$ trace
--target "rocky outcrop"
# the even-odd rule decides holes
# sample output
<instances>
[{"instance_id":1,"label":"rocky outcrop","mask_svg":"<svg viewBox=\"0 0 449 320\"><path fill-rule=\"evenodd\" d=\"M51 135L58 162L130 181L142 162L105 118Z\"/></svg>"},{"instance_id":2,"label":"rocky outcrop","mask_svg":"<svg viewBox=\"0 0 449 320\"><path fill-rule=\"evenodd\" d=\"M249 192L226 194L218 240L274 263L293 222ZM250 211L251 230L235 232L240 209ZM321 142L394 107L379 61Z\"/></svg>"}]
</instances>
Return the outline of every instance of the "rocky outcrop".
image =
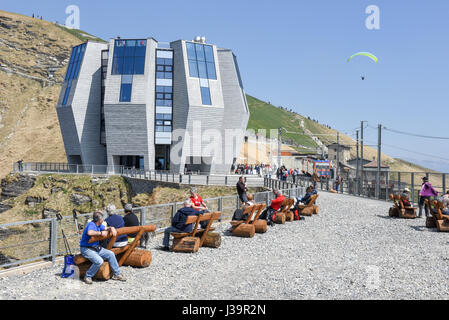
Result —
<instances>
[{"instance_id":1,"label":"rocky outcrop","mask_svg":"<svg viewBox=\"0 0 449 320\"><path fill-rule=\"evenodd\" d=\"M34 176L28 175L22 175L22 174L18 176L17 180L10 181L9 183L6 179L2 180L1 185L2 192L1 193L0 199L3 200L19 196L27 191L33 187L36 179Z\"/></svg>"},{"instance_id":2,"label":"rocky outcrop","mask_svg":"<svg viewBox=\"0 0 449 320\"><path fill-rule=\"evenodd\" d=\"M42 212L42 219L55 218L56 218L56 215L60 212L54 209L44 208Z\"/></svg>"},{"instance_id":3,"label":"rocky outcrop","mask_svg":"<svg viewBox=\"0 0 449 320\"><path fill-rule=\"evenodd\" d=\"M79 206L85 203L92 201L92 199L88 196L77 194L73 194L70 199L71 202L78 206Z\"/></svg>"},{"instance_id":4,"label":"rocky outcrop","mask_svg":"<svg viewBox=\"0 0 449 320\"><path fill-rule=\"evenodd\" d=\"M0 213L2 213L12 208L12 207L6 204L2 203L0 203Z\"/></svg>"}]
</instances>

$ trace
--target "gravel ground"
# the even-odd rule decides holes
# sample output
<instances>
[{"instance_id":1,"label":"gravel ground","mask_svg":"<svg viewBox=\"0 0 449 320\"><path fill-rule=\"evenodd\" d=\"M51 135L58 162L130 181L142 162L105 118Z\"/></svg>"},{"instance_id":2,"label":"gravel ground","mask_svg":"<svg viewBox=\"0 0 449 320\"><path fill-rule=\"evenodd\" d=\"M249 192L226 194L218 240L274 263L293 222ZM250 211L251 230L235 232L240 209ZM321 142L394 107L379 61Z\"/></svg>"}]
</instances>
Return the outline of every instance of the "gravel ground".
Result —
<instances>
[{"instance_id":1,"label":"gravel ground","mask_svg":"<svg viewBox=\"0 0 449 320\"><path fill-rule=\"evenodd\" d=\"M264 234L257 234L252 238L231 237L227 230L230 223L217 224L217 231L222 232L222 245L219 249L201 248L195 255L160 251L161 237L154 237L149 248L154 256L151 265L144 269L123 267L122 271L128 282L106 281L87 285L79 280L60 278L61 265L36 271L29 274L0 279L0 299L178 299L283 299L449 299L449 275L448 234L425 228L425 219L404 220L388 217L389 203L344 195L321 192L318 201L320 213L301 221L290 222L272 227Z\"/></svg>"}]
</instances>

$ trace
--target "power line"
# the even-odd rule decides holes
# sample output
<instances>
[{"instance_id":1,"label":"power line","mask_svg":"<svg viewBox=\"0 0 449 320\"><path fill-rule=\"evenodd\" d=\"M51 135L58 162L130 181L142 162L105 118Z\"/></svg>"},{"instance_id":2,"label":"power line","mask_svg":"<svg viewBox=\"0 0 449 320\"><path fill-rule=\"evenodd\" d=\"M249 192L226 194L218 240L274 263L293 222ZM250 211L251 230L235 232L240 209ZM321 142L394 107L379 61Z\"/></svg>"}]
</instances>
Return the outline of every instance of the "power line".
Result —
<instances>
[{"instance_id":1,"label":"power line","mask_svg":"<svg viewBox=\"0 0 449 320\"><path fill-rule=\"evenodd\" d=\"M415 150L411 150L404 148L391 145L383 143L382 145L389 147L395 148L401 150L409 152L416 154L427 156L433 158L437 158L437 159L445 161L449 163L449 159L425 153L419 152L418 152Z\"/></svg>"},{"instance_id":2,"label":"power line","mask_svg":"<svg viewBox=\"0 0 449 320\"><path fill-rule=\"evenodd\" d=\"M406 132L394 129L391 129L384 126L382 126L382 129L395 133L411 136L417 137L430 139L449 140L449 137L445 137L431 136L419 134L411 133ZM367 125L372 129L378 130L375 128L373 126Z\"/></svg>"}]
</instances>

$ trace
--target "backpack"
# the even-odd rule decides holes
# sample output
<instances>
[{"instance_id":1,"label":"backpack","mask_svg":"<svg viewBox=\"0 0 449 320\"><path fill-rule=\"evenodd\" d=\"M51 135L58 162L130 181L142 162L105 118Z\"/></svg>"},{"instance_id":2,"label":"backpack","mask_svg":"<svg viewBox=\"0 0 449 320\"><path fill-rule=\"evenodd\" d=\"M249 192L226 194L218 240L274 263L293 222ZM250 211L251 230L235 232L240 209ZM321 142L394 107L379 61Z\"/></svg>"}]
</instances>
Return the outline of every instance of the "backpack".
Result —
<instances>
[{"instance_id":1,"label":"backpack","mask_svg":"<svg viewBox=\"0 0 449 320\"><path fill-rule=\"evenodd\" d=\"M69 254L64 256L64 265L63 270L61 276L63 278L70 278L74 276L75 272L75 268L76 266L74 262L74 255Z\"/></svg>"}]
</instances>

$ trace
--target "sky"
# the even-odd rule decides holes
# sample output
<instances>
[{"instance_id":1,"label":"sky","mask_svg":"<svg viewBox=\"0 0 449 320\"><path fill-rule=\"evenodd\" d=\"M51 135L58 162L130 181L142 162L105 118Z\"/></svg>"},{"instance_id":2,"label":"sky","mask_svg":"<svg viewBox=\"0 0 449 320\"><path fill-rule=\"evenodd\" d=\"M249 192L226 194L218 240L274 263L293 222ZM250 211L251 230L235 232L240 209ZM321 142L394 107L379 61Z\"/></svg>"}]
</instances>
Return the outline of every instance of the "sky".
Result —
<instances>
[{"instance_id":1,"label":"sky","mask_svg":"<svg viewBox=\"0 0 449 320\"><path fill-rule=\"evenodd\" d=\"M365 144L377 145L377 124L399 131L421 135L448 138L449 64L447 57L449 50L449 0L368 0L293 0L289 1L241 0L214 1L210 0L130 1L86 1L41 1L9 1L1 5L0 9L27 15L42 15L43 19L63 23L67 20L66 8L70 5L78 6L80 14L80 29L106 40L120 36L124 38L138 38L153 37L159 41L166 42L182 39L191 40L196 36L205 36L208 43L233 50L237 57L245 89L248 94L275 105L288 108L355 137L355 132L363 120L367 121L365 132ZM449 139L428 139L382 130L382 151L394 157L398 157L436 170L449 172ZM367 6L376 5L379 10L379 29L367 29L366 22L372 13L366 13ZM374 53L380 60L376 63L366 57L356 57L348 63L349 56L361 51Z\"/></svg>"}]
</instances>

